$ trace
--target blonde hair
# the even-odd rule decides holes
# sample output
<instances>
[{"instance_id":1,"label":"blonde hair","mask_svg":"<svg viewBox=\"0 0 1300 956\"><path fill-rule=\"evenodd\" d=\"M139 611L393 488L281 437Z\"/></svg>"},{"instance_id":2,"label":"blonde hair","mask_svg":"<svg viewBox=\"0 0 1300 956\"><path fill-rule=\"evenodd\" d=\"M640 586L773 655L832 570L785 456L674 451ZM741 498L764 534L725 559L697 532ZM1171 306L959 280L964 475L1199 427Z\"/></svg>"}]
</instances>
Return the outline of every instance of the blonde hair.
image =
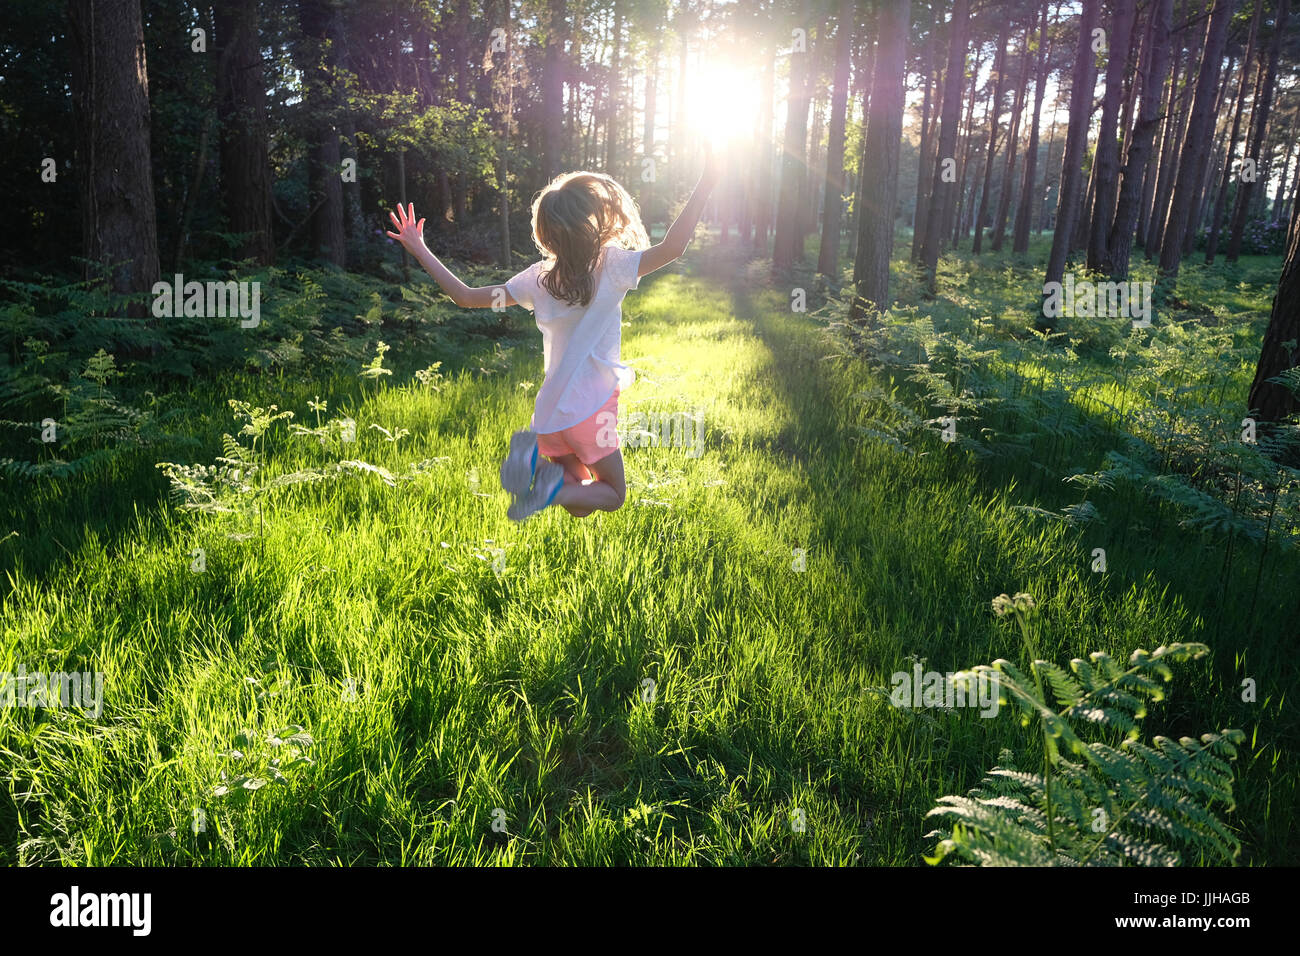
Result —
<instances>
[{"instance_id":1,"label":"blonde hair","mask_svg":"<svg viewBox=\"0 0 1300 956\"><path fill-rule=\"evenodd\" d=\"M552 263L540 276L542 286L556 298L570 304L589 305L594 293L594 272L603 247L612 242L628 249L645 249L650 245L635 202L623 187L612 178L604 174L581 171L556 176L535 198L532 207L533 238L538 250Z\"/></svg>"}]
</instances>

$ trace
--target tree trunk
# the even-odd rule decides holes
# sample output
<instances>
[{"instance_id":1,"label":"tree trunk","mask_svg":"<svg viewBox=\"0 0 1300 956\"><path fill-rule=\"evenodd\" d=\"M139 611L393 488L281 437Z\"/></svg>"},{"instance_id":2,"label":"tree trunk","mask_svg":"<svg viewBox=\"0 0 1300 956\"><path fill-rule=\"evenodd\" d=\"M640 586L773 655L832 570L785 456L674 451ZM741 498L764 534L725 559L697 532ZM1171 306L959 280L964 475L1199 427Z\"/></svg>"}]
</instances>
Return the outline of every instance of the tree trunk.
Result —
<instances>
[{"instance_id":1,"label":"tree trunk","mask_svg":"<svg viewBox=\"0 0 1300 956\"><path fill-rule=\"evenodd\" d=\"M1246 154L1247 158L1253 158L1258 166L1262 165L1261 149L1271 104L1282 37L1285 31L1289 10L1289 0L1278 0L1277 14L1262 86L1256 106L1252 106L1252 122L1253 130L1250 147ZM1240 252L1252 194L1261 175L1265 175L1264 169L1256 169L1257 175L1248 181L1243 177L1239 179L1231 226L1231 231L1226 257L1229 263L1237 262Z\"/></svg>"},{"instance_id":2,"label":"tree trunk","mask_svg":"<svg viewBox=\"0 0 1300 956\"><path fill-rule=\"evenodd\" d=\"M1205 257L1206 264L1213 264L1217 252L1221 228L1226 208L1234 155L1241 125L1246 95L1249 83L1264 0L1256 0L1246 48L1242 59L1236 100L1231 128L1227 143L1224 166L1222 171L1219 189L1212 212Z\"/></svg>"},{"instance_id":3,"label":"tree trunk","mask_svg":"<svg viewBox=\"0 0 1300 956\"><path fill-rule=\"evenodd\" d=\"M1007 48L1010 42L1012 23L1008 20L1003 27L999 40L998 56L995 68L998 77L988 117L990 126L990 134L984 162L984 176L980 199L974 222L974 233L973 252L979 254L982 250L984 223L988 212L990 201L989 195L993 180L993 175L998 145L998 131L1005 89Z\"/></svg>"},{"instance_id":4,"label":"tree trunk","mask_svg":"<svg viewBox=\"0 0 1300 956\"><path fill-rule=\"evenodd\" d=\"M1257 370L1248 395L1248 409L1262 421L1278 422L1300 411L1300 405L1292 391L1280 384L1270 383L1269 379L1297 366L1300 352L1294 345L1300 340L1300 203L1296 203L1290 222L1287 253L1262 345Z\"/></svg>"},{"instance_id":5,"label":"tree trunk","mask_svg":"<svg viewBox=\"0 0 1300 956\"><path fill-rule=\"evenodd\" d=\"M646 77L644 107L644 121L642 141L642 160L649 159L657 163L655 152L655 132L657 101L657 88L661 35L657 33L651 52ZM640 205L643 217L650 217L653 196L658 174L657 167L654 176L647 180L643 179Z\"/></svg>"},{"instance_id":6,"label":"tree trunk","mask_svg":"<svg viewBox=\"0 0 1300 956\"><path fill-rule=\"evenodd\" d=\"M1046 273L1045 284L1062 282L1069 247L1080 208L1080 194L1082 187L1082 160L1088 132L1088 118L1091 112L1093 87L1095 80L1095 58L1091 50L1092 32L1098 21L1100 0L1082 0L1082 9L1072 82L1069 119L1062 163L1061 183L1058 198L1058 208ZM1050 327L1044 314L1040 322Z\"/></svg>"},{"instance_id":7,"label":"tree trunk","mask_svg":"<svg viewBox=\"0 0 1300 956\"><path fill-rule=\"evenodd\" d=\"M1121 84L1127 71L1129 49L1136 11L1135 0L1114 0L1110 35L1107 39L1108 49L1106 84L1099 135L1094 161L1096 184L1087 259L1089 269L1102 270L1108 261L1107 247L1118 182L1119 168L1119 151L1116 126L1121 105Z\"/></svg>"},{"instance_id":8,"label":"tree trunk","mask_svg":"<svg viewBox=\"0 0 1300 956\"><path fill-rule=\"evenodd\" d=\"M1228 56L1228 68L1224 72L1223 79L1212 110L1207 145L1200 172L1197 178L1197 188L1194 194L1192 212L1184 231L1182 243L1182 254L1184 258L1192 254L1196 233L1204 218L1204 208L1207 196L1211 189L1213 178L1212 172L1213 162L1222 146L1222 140L1227 132L1226 126L1218 135L1219 143L1217 147L1214 141L1217 120L1222 114L1235 61L1234 57Z\"/></svg>"},{"instance_id":9,"label":"tree trunk","mask_svg":"<svg viewBox=\"0 0 1300 956\"><path fill-rule=\"evenodd\" d=\"M771 153L764 145L772 142L773 121L774 77L776 65L776 52L773 46L767 53L760 83L760 128L758 156L759 167L756 201L754 242L757 247L765 251L772 231L773 163Z\"/></svg>"},{"instance_id":10,"label":"tree trunk","mask_svg":"<svg viewBox=\"0 0 1300 956\"><path fill-rule=\"evenodd\" d=\"M1107 244L1107 257L1102 266L1113 279L1127 278L1135 225L1143 199L1144 186L1149 180L1149 163L1154 137L1159 124L1163 85L1169 66L1170 53L1169 36L1172 13L1172 0L1153 0L1141 61L1141 102L1138 117L1130 141L1114 218Z\"/></svg>"},{"instance_id":11,"label":"tree trunk","mask_svg":"<svg viewBox=\"0 0 1300 956\"><path fill-rule=\"evenodd\" d=\"M118 293L149 293L160 277L151 160L150 121L146 59L139 0L69 0L69 35L72 63L71 84L79 176L83 258L106 269L111 288ZM129 311L139 318L148 313L142 302ZM86 278L93 278L93 266L87 265Z\"/></svg>"},{"instance_id":12,"label":"tree trunk","mask_svg":"<svg viewBox=\"0 0 1300 956\"><path fill-rule=\"evenodd\" d=\"M564 124L563 95L564 82L563 65L565 34L568 27L565 0L548 0L542 82L542 109L543 131L542 160L543 182L548 183L563 171Z\"/></svg>"},{"instance_id":13,"label":"tree trunk","mask_svg":"<svg viewBox=\"0 0 1300 956\"><path fill-rule=\"evenodd\" d=\"M325 0L300 0L298 8L299 22L304 38L299 67L305 78L304 105L307 111L311 139L308 195L309 209L316 209L311 216L312 247L315 255L341 268L346 265L340 138L334 115L338 106L330 69L337 64L338 12Z\"/></svg>"},{"instance_id":14,"label":"tree trunk","mask_svg":"<svg viewBox=\"0 0 1300 956\"><path fill-rule=\"evenodd\" d=\"M1027 253L1033 214L1038 204L1038 195L1036 191L1036 171L1039 143L1039 129L1047 75L1049 46L1047 29L1048 23L1048 4L1044 3L1042 7L1037 53L1039 65L1035 81L1035 95L1025 169L1013 232L1013 252L1019 254Z\"/></svg>"},{"instance_id":15,"label":"tree trunk","mask_svg":"<svg viewBox=\"0 0 1300 956\"><path fill-rule=\"evenodd\" d=\"M844 188L844 149L849 75L852 46L854 4L852 0L840 0L837 28L836 55L827 153L821 241L819 253L818 273L837 280L839 272L839 249Z\"/></svg>"},{"instance_id":16,"label":"tree trunk","mask_svg":"<svg viewBox=\"0 0 1300 956\"><path fill-rule=\"evenodd\" d=\"M1024 98L1028 87L1032 60L1031 52L1032 22L1026 30L1020 77L1016 89L1008 137L1008 154L999 189L999 196L991 240L991 247L994 252L999 252L1003 249L1005 232L1011 202L1020 135L1020 126L1024 109Z\"/></svg>"},{"instance_id":17,"label":"tree trunk","mask_svg":"<svg viewBox=\"0 0 1300 956\"><path fill-rule=\"evenodd\" d=\"M934 86L933 68L936 24L932 19L927 36L923 58L923 80L924 84L921 131L918 155L917 193L913 219L913 234L910 258L912 262L919 263L928 201L928 189L924 170L930 167L930 156L935 124L931 122L932 108L932 90ZM854 228L853 235L857 235L859 230ZM861 195L859 190L855 195Z\"/></svg>"},{"instance_id":18,"label":"tree trunk","mask_svg":"<svg viewBox=\"0 0 1300 956\"><path fill-rule=\"evenodd\" d=\"M1294 154L1295 138L1288 138L1287 148L1275 197L1271 218L1272 222L1280 222L1284 203L1284 199L1287 187L1290 180L1290 171ZM1283 128L1294 128L1295 115L1293 113L1292 122Z\"/></svg>"},{"instance_id":19,"label":"tree trunk","mask_svg":"<svg viewBox=\"0 0 1300 956\"><path fill-rule=\"evenodd\" d=\"M1156 170L1157 176L1152 207L1144 240L1144 251L1147 259L1151 260L1159 250L1176 168L1176 158L1183 142L1183 132L1188 96L1192 88L1190 77L1196 54L1195 50L1189 50L1185 57L1180 57L1176 62L1174 80L1171 86L1160 157ZM1183 81L1179 89L1180 73ZM1202 34L1198 33L1197 44Z\"/></svg>"},{"instance_id":20,"label":"tree trunk","mask_svg":"<svg viewBox=\"0 0 1300 956\"><path fill-rule=\"evenodd\" d=\"M881 313L890 305L888 284L896 211L900 145L903 117L910 8L910 0L894 0L881 5L878 16L878 50L860 168L873 171L873 187L863 198L862 214L859 223L859 238L854 271L855 295L852 309L855 316L865 304Z\"/></svg>"},{"instance_id":21,"label":"tree trunk","mask_svg":"<svg viewBox=\"0 0 1300 956\"><path fill-rule=\"evenodd\" d=\"M772 270L774 277L786 278L790 275L796 262L802 259L803 245L800 230L798 202L803 172L809 101L809 51L791 52L791 77L783 144L777 214L773 248L773 263ZM799 22L808 22L810 11L808 0L804 0L802 17Z\"/></svg>"},{"instance_id":22,"label":"tree trunk","mask_svg":"<svg viewBox=\"0 0 1300 956\"><path fill-rule=\"evenodd\" d=\"M927 226L921 254L928 290L934 294L938 261L945 235L943 227L949 209L955 199L956 182L945 174L945 160L954 161L957 141L957 125L960 118L962 85L964 81L968 23L968 0L954 0L953 12L949 22L949 54L945 80L937 150L927 212Z\"/></svg>"},{"instance_id":23,"label":"tree trunk","mask_svg":"<svg viewBox=\"0 0 1300 956\"><path fill-rule=\"evenodd\" d=\"M1213 11L1207 24L1202 58L1184 144L1179 160L1177 177L1162 238L1159 264L1162 277L1173 277L1177 275L1182 256L1182 240L1199 187L1204 155L1212 135L1213 107L1233 0L1215 0Z\"/></svg>"},{"instance_id":24,"label":"tree trunk","mask_svg":"<svg viewBox=\"0 0 1300 956\"><path fill-rule=\"evenodd\" d=\"M840 15L837 19L835 47L835 84L831 93L831 129L826 149L826 193L822 205L822 246L818 253L817 271L830 278L838 278L840 273L840 212L844 204L844 130L849 101L849 64L853 51L853 0L840 0Z\"/></svg>"},{"instance_id":25,"label":"tree trunk","mask_svg":"<svg viewBox=\"0 0 1300 956\"><path fill-rule=\"evenodd\" d=\"M972 145L975 138L973 124L973 114L977 93L979 72L983 61L982 50L977 50L971 77L971 94L968 101L964 127L965 133L961 157L957 173L956 204L950 209L944 230L945 234L951 232L953 247L957 247L959 238L964 232L963 214L967 189L967 173Z\"/></svg>"},{"instance_id":26,"label":"tree trunk","mask_svg":"<svg viewBox=\"0 0 1300 956\"><path fill-rule=\"evenodd\" d=\"M221 118L221 179L229 232L245 235L235 255L264 265L273 262L271 187L264 80L258 21L258 0L235 0L214 6L214 39L218 49L218 111Z\"/></svg>"}]
</instances>

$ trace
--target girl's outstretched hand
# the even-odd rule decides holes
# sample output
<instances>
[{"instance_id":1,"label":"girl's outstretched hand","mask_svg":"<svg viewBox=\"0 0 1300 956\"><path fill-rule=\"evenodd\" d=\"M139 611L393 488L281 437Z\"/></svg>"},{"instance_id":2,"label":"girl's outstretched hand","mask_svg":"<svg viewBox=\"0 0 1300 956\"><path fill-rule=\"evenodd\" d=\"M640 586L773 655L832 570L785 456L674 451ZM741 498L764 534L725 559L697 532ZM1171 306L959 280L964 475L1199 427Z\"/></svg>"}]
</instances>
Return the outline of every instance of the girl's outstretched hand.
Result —
<instances>
[{"instance_id":1,"label":"girl's outstretched hand","mask_svg":"<svg viewBox=\"0 0 1300 956\"><path fill-rule=\"evenodd\" d=\"M409 252L413 252L423 245L422 231L425 219L421 218L417 223L414 217L413 203L409 204L405 210L399 202L396 213L390 212L390 218L398 229L396 233L391 231L387 232L388 236L399 241Z\"/></svg>"}]
</instances>

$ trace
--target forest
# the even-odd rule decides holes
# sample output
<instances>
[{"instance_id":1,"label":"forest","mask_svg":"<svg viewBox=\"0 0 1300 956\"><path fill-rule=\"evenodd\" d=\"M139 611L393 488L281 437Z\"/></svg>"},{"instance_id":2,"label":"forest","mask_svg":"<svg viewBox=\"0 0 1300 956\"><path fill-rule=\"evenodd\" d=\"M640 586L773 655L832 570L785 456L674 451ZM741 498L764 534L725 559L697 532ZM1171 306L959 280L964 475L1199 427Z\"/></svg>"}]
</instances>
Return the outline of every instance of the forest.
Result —
<instances>
[{"instance_id":1,"label":"forest","mask_svg":"<svg viewBox=\"0 0 1300 956\"><path fill-rule=\"evenodd\" d=\"M1296 755L1300 587L1300 15L1287 0L221 0L32 0L0 20L0 198L14 228L0 243L0 862L24 865L1101 865L1124 866L1295 865ZM715 167L686 255L643 279L622 305L621 356L637 375L619 414L627 493L611 513L511 521L494 475L551 369L529 306L464 307L393 233L396 209L413 209L432 257L473 287L500 289L547 253L534 227L535 199L565 172L612 176L634 200L650 244L667 242Z\"/></svg>"}]
</instances>

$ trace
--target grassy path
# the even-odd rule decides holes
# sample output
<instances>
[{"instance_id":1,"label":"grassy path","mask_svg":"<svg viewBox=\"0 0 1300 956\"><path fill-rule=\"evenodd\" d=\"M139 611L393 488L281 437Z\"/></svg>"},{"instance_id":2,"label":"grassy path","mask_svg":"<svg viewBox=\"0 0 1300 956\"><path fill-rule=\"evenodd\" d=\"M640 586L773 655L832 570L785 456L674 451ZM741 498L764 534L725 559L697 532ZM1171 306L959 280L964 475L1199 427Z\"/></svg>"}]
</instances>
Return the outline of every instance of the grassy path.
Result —
<instances>
[{"instance_id":1,"label":"grassy path","mask_svg":"<svg viewBox=\"0 0 1300 956\"><path fill-rule=\"evenodd\" d=\"M103 670L103 716L0 709L0 744L7 783L0 805L1 860L120 863L784 863L917 865L935 797L972 787L1002 749L1030 741L1013 716L895 710L888 703L889 676L918 660L945 672L1020 654L1017 638L987 611L994 594L1029 590L1044 604L1043 653L1055 659L1195 639L1188 611L1151 575L1089 576L1083 546L1065 526L1034 527L1012 515L1008 496L980 488L971 465L955 455L908 456L856 438L854 392L868 384L865 372L828 360L817 324L749 283L668 274L647 283L626 302L624 358L639 371L622 414L700 413L706 430L702 455L658 447L628 448L629 502L620 512L576 521L557 509L519 527L509 524L495 474L510 431L527 421L542 365L535 335L487 373L458 372L433 391L400 372L353 408L358 440L346 453L401 476L391 487L373 475L282 488L267 501L263 539L231 517L199 518L148 500L111 540L92 536L47 573L10 575L0 628L0 670ZM281 379L191 396L203 462L219 455L226 397L278 404L309 424L308 399L344 395L346 382ZM269 470L286 474L334 456L278 424L265 436ZM1218 680L1207 665L1177 691L1193 697ZM410 435L390 443L371 424ZM1203 712L1174 712L1203 730ZM396 356L420 368L438 356ZM205 570L194 572L194 548L204 549Z\"/></svg>"}]
</instances>

